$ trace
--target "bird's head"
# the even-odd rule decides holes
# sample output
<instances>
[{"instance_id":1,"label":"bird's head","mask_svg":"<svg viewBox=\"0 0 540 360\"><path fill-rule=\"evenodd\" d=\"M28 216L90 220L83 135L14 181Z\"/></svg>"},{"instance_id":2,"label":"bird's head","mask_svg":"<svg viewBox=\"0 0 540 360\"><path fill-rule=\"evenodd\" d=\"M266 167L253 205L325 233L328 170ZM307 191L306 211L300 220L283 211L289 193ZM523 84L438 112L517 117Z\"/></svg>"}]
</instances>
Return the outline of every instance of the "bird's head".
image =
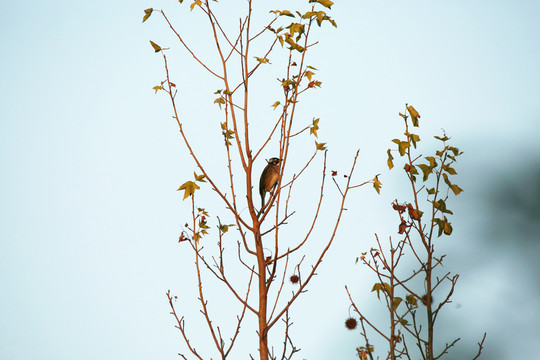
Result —
<instances>
[{"instance_id":1,"label":"bird's head","mask_svg":"<svg viewBox=\"0 0 540 360\"><path fill-rule=\"evenodd\" d=\"M274 157L267 160L268 164L276 166L274 165L276 165L280 164L281 160L281 159Z\"/></svg>"}]
</instances>

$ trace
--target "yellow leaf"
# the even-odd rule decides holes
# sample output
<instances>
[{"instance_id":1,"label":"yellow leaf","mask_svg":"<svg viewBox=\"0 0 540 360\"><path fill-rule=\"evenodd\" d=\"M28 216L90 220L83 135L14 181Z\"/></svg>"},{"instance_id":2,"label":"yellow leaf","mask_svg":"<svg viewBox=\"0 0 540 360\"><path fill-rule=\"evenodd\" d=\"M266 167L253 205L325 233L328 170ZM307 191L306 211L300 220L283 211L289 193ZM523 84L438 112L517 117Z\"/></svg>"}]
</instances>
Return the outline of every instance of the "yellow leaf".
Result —
<instances>
[{"instance_id":1,"label":"yellow leaf","mask_svg":"<svg viewBox=\"0 0 540 360\"><path fill-rule=\"evenodd\" d=\"M312 134L318 137L317 132L319 128L318 124L320 120L319 118L313 120L312 125L310 128L310 135Z\"/></svg>"},{"instance_id":2,"label":"yellow leaf","mask_svg":"<svg viewBox=\"0 0 540 360\"><path fill-rule=\"evenodd\" d=\"M145 22L151 15L153 11L153 8L149 8L144 10L145 14L144 18L143 16L143 21L141 22Z\"/></svg>"},{"instance_id":3,"label":"yellow leaf","mask_svg":"<svg viewBox=\"0 0 540 360\"><path fill-rule=\"evenodd\" d=\"M191 4L190 8L191 12L196 5L200 6L202 4L201 0L196 0Z\"/></svg>"},{"instance_id":4,"label":"yellow leaf","mask_svg":"<svg viewBox=\"0 0 540 360\"><path fill-rule=\"evenodd\" d=\"M197 175L194 171L194 176L196 181L205 182L207 181L204 180L206 176L204 174L202 175Z\"/></svg>"},{"instance_id":5,"label":"yellow leaf","mask_svg":"<svg viewBox=\"0 0 540 360\"><path fill-rule=\"evenodd\" d=\"M152 41L150 41L150 42L156 53L161 51L162 49L161 47Z\"/></svg>"},{"instance_id":6,"label":"yellow leaf","mask_svg":"<svg viewBox=\"0 0 540 360\"><path fill-rule=\"evenodd\" d=\"M308 79L309 80L311 81L312 77L314 74L314 73L310 71L306 71L305 75Z\"/></svg>"},{"instance_id":7,"label":"yellow leaf","mask_svg":"<svg viewBox=\"0 0 540 360\"><path fill-rule=\"evenodd\" d=\"M373 185L378 194L380 194L380 190L382 186L382 183L379 181L378 176L378 175L371 181L373 181Z\"/></svg>"},{"instance_id":8,"label":"yellow leaf","mask_svg":"<svg viewBox=\"0 0 540 360\"><path fill-rule=\"evenodd\" d=\"M408 110L411 117L411 118L413 122L413 126L418 126L418 120L421 116L420 115L413 106L409 105L408 104L407 109Z\"/></svg>"},{"instance_id":9,"label":"yellow leaf","mask_svg":"<svg viewBox=\"0 0 540 360\"><path fill-rule=\"evenodd\" d=\"M311 3L316 2L328 8L330 8L334 3L332 1L328 0L310 0L309 2Z\"/></svg>"},{"instance_id":10,"label":"yellow leaf","mask_svg":"<svg viewBox=\"0 0 540 360\"><path fill-rule=\"evenodd\" d=\"M281 102L277 101L271 106L275 108L273 109L276 109L278 105L279 107L280 103Z\"/></svg>"},{"instance_id":11,"label":"yellow leaf","mask_svg":"<svg viewBox=\"0 0 540 360\"><path fill-rule=\"evenodd\" d=\"M319 151L319 150L321 151L326 150L326 143L319 143L315 142L316 146L316 150Z\"/></svg>"},{"instance_id":12,"label":"yellow leaf","mask_svg":"<svg viewBox=\"0 0 540 360\"><path fill-rule=\"evenodd\" d=\"M388 157L387 164L389 168L390 171L394 166L393 163L393 159L394 159L392 155L391 156L391 151L389 148L387 151Z\"/></svg>"},{"instance_id":13,"label":"yellow leaf","mask_svg":"<svg viewBox=\"0 0 540 360\"><path fill-rule=\"evenodd\" d=\"M263 58L255 57L258 62L262 64L270 64L269 60L267 58Z\"/></svg>"},{"instance_id":14,"label":"yellow leaf","mask_svg":"<svg viewBox=\"0 0 540 360\"><path fill-rule=\"evenodd\" d=\"M226 103L224 99L220 97L221 98L216 98L214 102L215 104L216 102L219 106L221 110L221 105Z\"/></svg>"},{"instance_id":15,"label":"yellow leaf","mask_svg":"<svg viewBox=\"0 0 540 360\"><path fill-rule=\"evenodd\" d=\"M197 183L191 181L187 181L178 188L177 191L184 190L184 195L183 199L185 199L191 195L193 195L196 190L201 188L196 184Z\"/></svg>"},{"instance_id":16,"label":"yellow leaf","mask_svg":"<svg viewBox=\"0 0 540 360\"><path fill-rule=\"evenodd\" d=\"M157 94L157 91L162 90L163 90L163 87L161 86L155 86L151 89L154 89L156 94Z\"/></svg>"}]
</instances>

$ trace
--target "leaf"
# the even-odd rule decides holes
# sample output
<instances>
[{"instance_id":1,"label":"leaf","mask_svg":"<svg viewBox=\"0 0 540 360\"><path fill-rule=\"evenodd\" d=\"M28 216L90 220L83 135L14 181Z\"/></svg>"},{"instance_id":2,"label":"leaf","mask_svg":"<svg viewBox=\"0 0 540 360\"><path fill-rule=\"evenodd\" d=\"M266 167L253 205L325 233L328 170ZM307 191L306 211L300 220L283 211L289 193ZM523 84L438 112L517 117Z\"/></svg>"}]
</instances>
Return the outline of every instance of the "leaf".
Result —
<instances>
[{"instance_id":1,"label":"leaf","mask_svg":"<svg viewBox=\"0 0 540 360\"><path fill-rule=\"evenodd\" d=\"M417 166L422 170L423 174L423 179L424 183L428 178L431 173L432 173L433 169L432 167L426 164L418 164Z\"/></svg>"},{"instance_id":2,"label":"leaf","mask_svg":"<svg viewBox=\"0 0 540 360\"><path fill-rule=\"evenodd\" d=\"M290 50L296 50L301 53L304 51L304 48L298 44L294 42L293 38L287 37L285 40L286 43L290 45Z\"/></svg>"},{"instance_id":3,"label":"leaf","mask_svg":"<svg viewBox=\"0 0 540 360\"><path fill-rule=\"evenodd\" d=\"M450 164L446 164L442 166L442 169L448 173L448 174L452 175L456 175L457 173L454 168L450 167Z\"/></svg>"},{"instance_id":4,"label":"leaf","mask_svg":"<svg viewBox=\"0 0 540 360\"><path fill-rule=\"evenodd\" d=\"M314 74L314 73L308 70L308 71L305 72L305 75L308 79L309 80L311 81L312 77Z\"/></svg>"},{"instance_id":5,"label":"leaf","mask_svg":"<svg viewBox=\"0 0 540 360\"><path fill-rule=\"evenodd\" d=\"M221 110L221 105L226 103L224 99L220 97L218 98L216 98L214 102L215 104L216 102L219 106Z\"/></svg>"},{"instance_id":6,"label":"leaf","mask_svg":"<svg viewBox=\"0 0 540 360\"><path fill-rule=\"evenodd\" d=\"M372 179L373 183L373 187L374 187L378 194L380 194L380 190L382 186L382 184L379 180L377 175Z\"/></svg>"},{"instance_id":7,"label":"leaf","mask_svg":"<svg viewBox=\"0 0 540 360\"><path fill-rule=\"evenodd\" d=\"M269 60L267 58L263 58L255 57L258 62L262 64L270 64Z\"/></svg>"},{"instance_id":8,"label":"leaf","mask_svg":"<svg viewBox=\"0 0 540 360\"><path fill-rule=\"evenodd\" d=\"M410 294L406 296L406 302L412 306L417 306L417 300L415 296L411 294Z\"/></svg>"},{"instance_id":9,"label":"leaf","mask_svg":"<svg viewBox=\"0 0 540 360\"><path fill-rule=\"evenodd\" d=\"M150 39L150 42L156 53L161 51L162 49L161 47L152 41Z\"/></svg>"},{"instance_id":10,"label":"leaf","mask_svg":"<svg viewBox=\"0 0 540 360\"><path fill-rule=\"evenodd\" d=\"M192 11L194 7L198 5L199 7L202 3L201 0L196 0L191 4L190 9L190 11Z\"/></svg>"},{"instance_id":11,"label":"leaf","mask_svg":"<svg viewBox=\"0 0 540 360\"><path fill-rule=\"evenodd\" d=\"M318 124L320 119L318 117L317 119L313 119L312 126L310 128L310 135L315 135L317 138L317 131L319 128Z\"/></svg>"},{"instance_id":12,"label":"leaf","mask_svg":"<svg viewBox=\"0 0 540 360\"><path fill-rule=\"evenodd\" d=\"M143 23L150 17L153 11L153 8L149 8L144 10L145 14L143 18Z\"/></svg>"},{"instance_id":13,"label":"leaf","mask_svg":"<svg viewBox=\"0 0 540 360\"><path fill-rule=\"evenodd\" d=\"M391 154L391 149L388 149L387 151L388 157L387 164L389 168L389 170L390 170L394 167L392 159L393 161L394 157Z\"/></svg>"},{"instance_id":14,"label":"leaf","mask_svg":"<svg viewBox=\"0 0 540 360\"><path fill-rule=\"evenodd\" d=\"M193 195L196 190L201 188L196 184L197 183L191 181L187 181L178 188L177 191L184 190L184 196L183 198L184 200L191 195Z\"/></svg>"},{"instance_id":15,"label":"leaf","mask_svg":"<svg viewBox=\"0 0 540 360\"><path fill-rule=\"evenodd\" d=\"M443 231L445 235L451 235L451 234L453 230L450 222L446 222L444 225Z\"/></svg>"},{"instance_id":16,"label":"leaf","mask_svg":"<svg viewBox=\"0 0 540 360\"><path fill-rule=\"evenodd\" d=\"M151 89L155 90L156 95L157 93L157 91L162 90L163 90L163 87L161 86L155 86Z\"/></svg>"},{"instance_id":17,"label":"leaf","mask_svg":"<svg viewBox=\"0 0 540 360\"><path fill-rule=\"evenodd\" d=\"M380 294L379 292L382 288L382 284L380 283L376 283L372 288L371 292L376 291L377 293L378 298L380 299Z\"/></svg>"},{"instance_id":18,"label":"leaf","mask_svg":"<svg viewBox=\"0 0 540 360\"><path fill-rule=\"evenodd\" d=\"M456 196L457 195L463 191L458 185L454 184L453 184L449 181L448 176L446 173L443 173L443 178L445 182L453 192Z\"/></svg>"},{"instance_id":19,"label":"leaf","mask_svg":"<svg viewBox=\"0 0 540 360\"><path fill-rule=\"evenodd\" d=\"M399 305L402 301L403 299L399 297L394 297L392 303L392 309L395 310L396 310Z\"/></svg>"},{"instance_id":20,"label":"leaf","mask_svg":"<svg viewBox=\"0 0 540 360\"><path fill-rule=\"evenodd\" d=\"M439 199L437 202L433 202L433 205L435 208L443 213L453 214L453 212L451 210L447 209L445 201L443 199Z\"/></svg>"},{"instance_id":21,"label":"leaf","mask_svg":"<svg viewBox=\"0 0 540 360\"><path fill-rule=\"evenodd\" d=\"M410 144L408 142L404 141L400 141L398 145L398 150L401 156L404 156L406 152L406 148L407 150L410 146Z\"/></svg>"},{"instance_id":22,"label":"leaf","mask_svg":"<svg viewBox=\"0 0 540 360\"><path fill-rule=\"evenodd\" d=\"M326 150L326 143L321 143L315 142L316 146L316 150L319 151L319 150L321 151Z\"/></svg>"},{"instance_id":23,"label":"leaf","mask_svg":"<svg viewBox=\"0 0 540 360\"><path fill-rule=\"evenodd\" d=\"M423 212L418 209L415 209L410 202L407 206L408 212L411 219L419 221L420 220L422 215L423 215Z\"/></svg>"},{"instance_id":24,"label":"leaf","mask_svg":"<svg viewBox=\"0 0 540 360\"><path fill-rule=\"evenodd\" d=\"M437 166L437 163L434 157L429 156L424 158L429 161L430 165L430 167L434 168L435 167Z\"/></svg>"},{"instance_id":25,"label":"leaf","mask_svg":"<svg viewBox=\"0 0 540 360\"><path fill-rule=\"evenodd\" d=\"M207 178L205 177L207 176L203 174L201 175L197 175L194 171L194 176L196 181L205 182L207 181L203 179Z\"/></svg>"},{"instance_id":26,"label":"leaf","mask_svg":"<svg viewBox=\"0 0 540 360\"><path fill-rule=\"evenodd\" d=\"M443 137L435 136L433 137L439 140L444 142L450 139L445 135Z\"/></svg>"},{"instance_id":27,"label":"leaf","mask_svg":"<svg viewBox=\"0 0 540 360\"><path fill-rule=\"evenodd\" d=\"M416 143L420 141L420 139L419 135L414 134L410 134L410 138L414 148L416 148Z\"/></svg>"},{"instance_id":28,"label":"leaf","mask_svg":"<svg viewBox=\"0 0 540 360\"><path fill-rule=\"evenodd\" d=\"M289 31L290 36L294 36L296 33L299 36L304 33L304 24L296 23L291 23L290 25L286 27Z\"/></svg>"},{"instance_id":29,"label":"leaf","mask_svg":"<svg viewBox=\"0 0 540 360\"><path fill-rule=\"evenodd\" d=\"M418 120L421 116L420 115L413 106L409 105L408 104L407 109L411 117L413 124L413 126L417 127L418 125Z\"/></svg>"},{"instance_id":30,"label":"leaf","mask_svg":"<svg viewBox=\"0 0 540 360\"><path fill-rule=\"evenodd\" d=\"M282 16L295 17L294 13L293 15L289 10L278 11L280 10L273 10L269 12L277 15L278 16Z\"/></svg>"},{"instance_id":31,"label":"leaf","mask_svg":"<svg viewBox=\"0 0 540 360\"><path fill-rule=\"evenodd\" d=\"M313 3L315 2L320 4L328 8L332 8L331 7L334 3L332 1L328 0L309 0L309 3Z\"/></svg>"},{"instance_id":32,"label":"leaf","mask_svg":"<svg viewBox=\"0 0 540 360\"><path fill-rule=\"evenodd\" d=\"M276 101L273 105L271 105L274 109L274 111L277 107L278 106L280 105L280 101Z\"/></svg>"}]
</instances>

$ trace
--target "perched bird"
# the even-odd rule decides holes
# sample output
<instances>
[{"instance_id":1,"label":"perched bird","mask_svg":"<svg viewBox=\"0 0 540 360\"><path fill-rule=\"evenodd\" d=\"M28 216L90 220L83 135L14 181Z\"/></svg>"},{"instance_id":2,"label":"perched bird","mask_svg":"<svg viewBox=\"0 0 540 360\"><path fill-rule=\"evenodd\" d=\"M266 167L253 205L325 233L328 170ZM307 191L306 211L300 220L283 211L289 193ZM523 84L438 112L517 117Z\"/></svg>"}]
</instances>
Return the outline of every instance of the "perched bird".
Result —
<instances>
[{"instance_id":1,"label":"perched bird","mask_svg":"<svg viewBox=\"0 0 540 360\"><path fill-rule=\"evenodd\" d=\"M278 183L281 159L275 157L268 160L267 165L264 169L260 177L259 190L261 198L261 212L263 208L264 210L266 192L271 192Z\"/></svg>"}]
</instances>

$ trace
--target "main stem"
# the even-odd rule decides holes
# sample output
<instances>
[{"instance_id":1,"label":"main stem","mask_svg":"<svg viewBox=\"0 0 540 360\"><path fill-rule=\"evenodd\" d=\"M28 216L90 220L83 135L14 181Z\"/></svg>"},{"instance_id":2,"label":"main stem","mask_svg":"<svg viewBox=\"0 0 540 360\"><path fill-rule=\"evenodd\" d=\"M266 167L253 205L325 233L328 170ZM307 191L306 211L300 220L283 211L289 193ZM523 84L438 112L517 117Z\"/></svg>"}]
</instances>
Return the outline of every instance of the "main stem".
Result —
<instances>
[{"instance_id":1,"label":"main stem","mask_svg":"<svg viewBox=\"0 0 540 360\"><path fill-rule=\"evenodd\" d=\"M269 356L268 342L267 333L268 333L267 312L268 290L266 282L266 261L264 254L262 243L262 238L260 232L260 227L255 227L255 237L258 268L259 296L259 307L258 311L259 331L259 352L261 360L268 360Z\"/></svg>"}]
</instances>

